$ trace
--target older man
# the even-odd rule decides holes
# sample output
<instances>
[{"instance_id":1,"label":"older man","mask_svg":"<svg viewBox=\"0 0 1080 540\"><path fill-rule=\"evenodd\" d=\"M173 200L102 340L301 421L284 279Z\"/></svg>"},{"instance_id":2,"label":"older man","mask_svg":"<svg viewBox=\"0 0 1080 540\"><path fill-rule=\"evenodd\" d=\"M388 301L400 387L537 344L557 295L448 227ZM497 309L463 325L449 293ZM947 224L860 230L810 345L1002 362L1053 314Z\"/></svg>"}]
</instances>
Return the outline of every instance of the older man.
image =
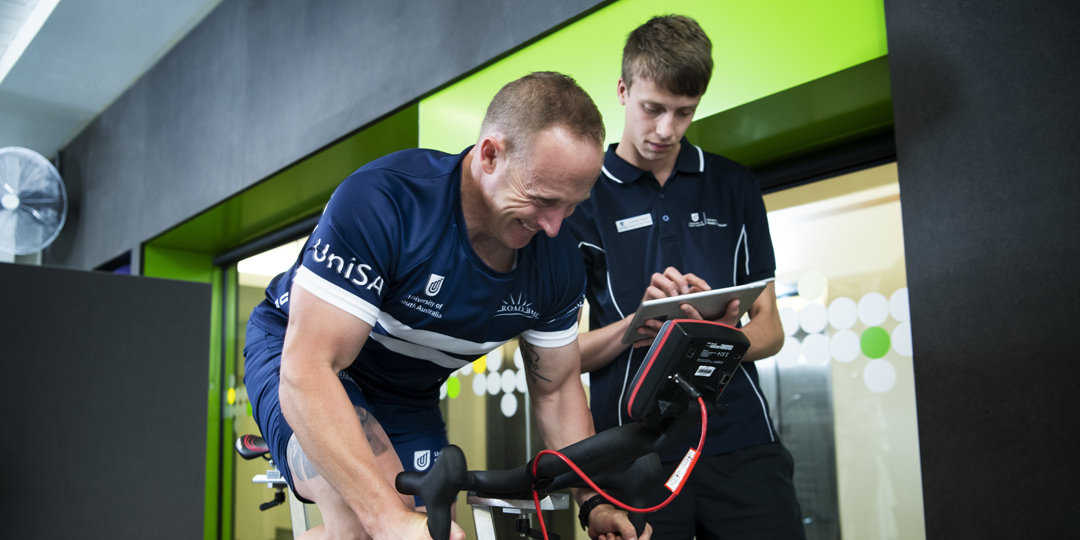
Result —
<instances>
[{"instance_id":1,"label":"older man","mask_svg":"<svg viewBox=\"0 0 1080 540\"><path fill-rule=\"evenodd\" d=\"M319 505L325 522L306 537L428 538L425 516L413 510L418 501L396 494L392 481L401 470L415 470L413 455L436 455L448 442L438 405L440 384L454 371L518 335L539 426L548 447L563 447L594 433L578 374L577 311L583 296L585 276L570 236L556 237L563 221L588 195L603 163L603 119L589 96L571 78L555 73L533 73L503 87L490 104L476 145L456 155L421 149L395 153L366 165L347 178L335 192L296 265L269 284L266 300L253 312L247 335L245 379L257 421L294 493ZM611 510L594 521L593 534L635 535L624 513ZM452 538L465 536L455 524ZM592 495L581 490L579 502Z\"/></svg>"}]
</instances>

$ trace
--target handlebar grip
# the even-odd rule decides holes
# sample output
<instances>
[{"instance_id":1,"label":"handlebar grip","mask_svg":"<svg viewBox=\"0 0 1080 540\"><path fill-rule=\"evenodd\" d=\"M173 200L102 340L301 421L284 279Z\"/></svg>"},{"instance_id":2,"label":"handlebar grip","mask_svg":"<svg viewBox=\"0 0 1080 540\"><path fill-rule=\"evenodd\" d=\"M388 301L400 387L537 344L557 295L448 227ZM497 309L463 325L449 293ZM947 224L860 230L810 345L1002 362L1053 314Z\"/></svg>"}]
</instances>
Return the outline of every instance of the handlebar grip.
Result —
<instances>
[{"instance_id":1,"label":"handlebar grip","mask_svg":"<svg viewBox=\"0 0 1080 540\"><path fill-rule=\"evenodd\" d=\"M634 527L637 535L639 537L643 534L647 519L647 514L644 513L630 512L628 516L629 520Z\"/></svg>"},{"instance_id":2,"label":"handlebar grip","mask_svg":"<svg viewBox=\"0 0 1080 540\"><path fill-rule=\"evenodd\" d=\"M465 456L459 447L449 444L441 452L429 471L425 473L413 472L400 472L395 480L395 488L403 494L420 496L427 508L428 531L433 540L448 540L450 536L451 524L450 510L456 496L467 481L467 470Z\"/></svg>"}]
</instances>

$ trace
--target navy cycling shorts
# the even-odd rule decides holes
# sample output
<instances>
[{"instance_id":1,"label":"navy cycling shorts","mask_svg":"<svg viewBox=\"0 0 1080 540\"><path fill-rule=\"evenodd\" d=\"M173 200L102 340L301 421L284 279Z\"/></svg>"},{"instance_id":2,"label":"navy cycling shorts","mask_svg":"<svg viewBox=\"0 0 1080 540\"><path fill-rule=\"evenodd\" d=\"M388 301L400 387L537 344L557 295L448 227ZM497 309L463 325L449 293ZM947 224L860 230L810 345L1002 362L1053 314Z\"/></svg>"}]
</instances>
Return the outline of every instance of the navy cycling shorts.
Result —
<instances>
[{"instance_id":1,"label":"navy cycling shorts","mask_svg":"<svg viewBox=\"0 0 1080 540\"><path fill-rule=\"evenodd\" d=\"M286 451L293 430L282 416L278 394L283 339L267 332L249 321L246 334L244 381L252 407L254 418L269 446L272 458L291 488L296 493ZM377 403L366 398L358 383L348 373L340 372L339 379L353 404L363 408L375 417L387 434L405 471L425 471L448 443L445 425L438 407L418 407ZM423 506L423 502L417 497L416 506ZM311 502L297 495L300 500L307 503Z\"/></svg>"}]
</instances>

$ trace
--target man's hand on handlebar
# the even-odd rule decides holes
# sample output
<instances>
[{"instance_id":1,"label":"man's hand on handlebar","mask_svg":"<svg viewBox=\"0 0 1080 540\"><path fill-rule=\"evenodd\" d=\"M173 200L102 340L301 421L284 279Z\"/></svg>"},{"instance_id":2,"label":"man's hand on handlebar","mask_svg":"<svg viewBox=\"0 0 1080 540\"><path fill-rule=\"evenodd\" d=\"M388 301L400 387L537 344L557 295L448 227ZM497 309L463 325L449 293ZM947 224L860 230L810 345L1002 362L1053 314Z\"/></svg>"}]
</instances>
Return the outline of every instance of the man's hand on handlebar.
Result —
<instances>
[{"instance_id":1,"label":"man's hand on handlebar","mask_svg":"<svg viewBox=\"0 0 1080 540\"><path fill-rule=\"evenodd\" d=\"M589 523L588 534L590 538L600 540L649 540L651 533L651 526L647 524L642 535L637 537L635 529L627 517L627 512L616 508L609 504L602 504L595 507L589 515Z\"/></svg>"}]
</instances>

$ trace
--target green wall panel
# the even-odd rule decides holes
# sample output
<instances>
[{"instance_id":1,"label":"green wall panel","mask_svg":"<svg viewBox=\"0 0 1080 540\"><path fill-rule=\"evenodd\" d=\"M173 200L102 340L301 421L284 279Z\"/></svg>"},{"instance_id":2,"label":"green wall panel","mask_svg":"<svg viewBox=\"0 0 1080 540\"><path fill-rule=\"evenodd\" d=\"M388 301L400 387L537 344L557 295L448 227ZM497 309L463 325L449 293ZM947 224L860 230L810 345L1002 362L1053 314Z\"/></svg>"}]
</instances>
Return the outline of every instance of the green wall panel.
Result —
<instances>
[{"instance_id":1,"label":"green wall panel","mask_svg":"<svg viewBox=\"0 0 1080 540\"><path fill-rule=\"evenodd\" d=\"M704 150L723 155L750 167L755 168L891 130L893 118L888 58L882 57L695 121L687 131L687 137Z\"/></svg>"},{"instance_id":2,"label":"green wall panel","mask_svg":"<svg viewBox=\"0 0 1080 540\"><path fill-rule=\"evenodd\" d=\"M142 276L176 279L206 283L211 283L213 276L212 254L204 251L197 251L171 247L155 244L144 245Z\"/></svg>"},{"instance_id":3,"label":"green wall panel","mask_svg":"<svg viewBox=\"0 0 1080 540\"><path fill-rule=\"evenodd\" d=\"M652 16L671 13L687 14L698 20L713 41L714 77L696 115L703 118L886 55L884 10L881 0L770 0L751 2L686 0L661 2L640 0L619 0L503 58L485 68L420 101L420 146L456 152L475 142L487 103L503 84L535 70L554 70L570 74L591 94L603 113L610 143L618 140L623 126L623 111L616 98L616 83L620 74L622 46L628 33Z\"/></svg>"}]
</instances>

